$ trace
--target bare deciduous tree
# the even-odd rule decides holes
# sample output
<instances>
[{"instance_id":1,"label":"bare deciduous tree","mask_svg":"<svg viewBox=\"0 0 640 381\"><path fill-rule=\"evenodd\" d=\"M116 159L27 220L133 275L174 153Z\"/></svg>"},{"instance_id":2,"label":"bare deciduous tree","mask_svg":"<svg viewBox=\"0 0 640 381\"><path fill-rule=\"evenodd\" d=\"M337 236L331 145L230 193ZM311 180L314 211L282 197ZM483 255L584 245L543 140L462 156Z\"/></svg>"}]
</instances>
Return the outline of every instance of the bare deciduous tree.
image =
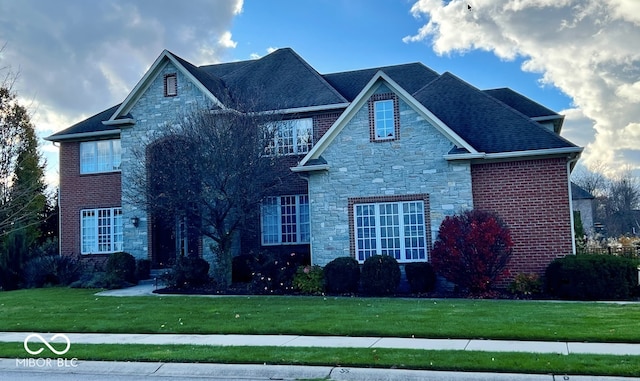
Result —
<instances>
[{"instance_id":1,"label":"bare deciduous tree","mask_svg":"<svg viewBox=\"0 0 640 381\"><path fill-rule=\"evenodd\" d=\"M129 199L143 204L149 214L158 219L182 221L189 226L190 231L209 238L215 243L208 248L215 254L214 272L219 287L227 287L231 282L231 267L234 241L238 233L251 224L255 227L261 201L290 173L273 154L269 154L265 149L274 137L275 129L269 127L275 119L274 115L228 111L209 112L205 111L190 114L153 136L149 144L134 155L138 164L130 177L133 186L128 192Z\"/></svg>"}]
</instances>

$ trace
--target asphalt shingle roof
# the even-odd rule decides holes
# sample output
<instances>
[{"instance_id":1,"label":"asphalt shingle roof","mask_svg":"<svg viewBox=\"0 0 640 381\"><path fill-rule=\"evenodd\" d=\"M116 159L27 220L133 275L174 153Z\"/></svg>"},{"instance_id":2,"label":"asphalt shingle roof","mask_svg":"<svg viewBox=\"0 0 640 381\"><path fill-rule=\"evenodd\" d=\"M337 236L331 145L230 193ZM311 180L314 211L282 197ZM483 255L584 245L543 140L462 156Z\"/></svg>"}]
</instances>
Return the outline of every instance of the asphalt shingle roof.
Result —
<instances>
[{"instance_id":1,"label":"asphalt shingle roof","mask_svg":"<svg viewBox=\"0 0 640 381\"><path fill-rule=\"evenodd\" d=\"M543 106L507 88L481 91L449 73L440 75L421 63L412 63L321 75L290 48L283 48L256 60L242 61L197 67L185 60L172 54L175 59L219 100L228 106L247 111L260 111L301 108L350 103L358 95L378 71L382 71L428 109L474 148L481 152L491 153L574 147L574 145L530 119L531 117L559 115ZM117 131L119 126L101 124L112 116L120 105L116 105L49 137L49 140L64 139L76 134ZM251 109L246 105L236 103L248 100L252 102Z\"/></svg>"},{"instance_id":2,"label":"asphalt shingle roof","mask_svg":"<svg viewBox=\"0 0 640 381\"><path fill-rule=\"evenodd\" d=\"M228 90L222 80L214 75L210 75L208 72L197 67L187 61L172 53L171 53L182 66L187 70L201 83L220 101L227 104L230 100Z\"/></svg>"},{"instance_id":3,"label":"asphalt shingle roof","mask_svg":"<svg viewBox=\"0 0 640 381\"><path fill-rule=\"evenodd\" d=\"M253 61L223 76L222 79L226 84L235 100L249 100L253 102L253 111L261 111L319 106L344 103L348 102L305 61L291 49L285 48L276 51L258 60Z\"/></svg>"},{"instance_id":4,"label":"asphalt shingle roof","mask_svg":"<svg viewBox=\"0 0 640 381\"><path fill-rule=\"evenodd\" d=\"M436 115L443 122L460 136L479 152L491 153L574 147L576 146L535 122L531 121L527 116L509 107L505 107L501 102L449 73L445 73L414 94L415 99Z\"/></svg>"},{"instance_id":5,"label":"asphalt shingle roof","mask_svg":"<svg viewBox=\"0 0 640 381\"><path fill-rule=\"evenodd\" d=\"M551 116L556 116L560 117L560 115L544 106L508 88L500 88L496 89L483 90L485 93L497 99L520 112L532 118L536 117Z\"/></svg>"},{"instance_id":6,"label":"asphalt shingle roof","mask_svg":"<svg viewBox=\"0 0 640 381\"><path fill-rule=\"evenodd\" d=\"M54 141L67 135L84 134L96 132L104 132L112 131L116 134L120 127L112 125L105 125L101 122L108 120L113 115L120 105L119 104L90 117L69 127L50 136L48 139Z\"/></svg>"},{"instance_id":7,"label":"asphalt shingle roof","mask_svg":"<svg viewBox=\"0 0 640 381\"><path fill-rule=\"evenodd\" d=\"M572 182L571 183L572 200L588 199L592 199L596 198L593 195L583 188Z\"/></svg>"},{"instance_id":8,"label":"asphalt shingle roof","mask_svg":"<svg viewBox=\"0 0 640 381\"><path fill-rule=\"evenodd\" d=\"M360 93L365 86L378 71L382 71L402 87L409 93L413 93L438 77L437 73L419 62L399 65L353 71L333 73L322 75L326 80L350 102Z\"/></svg>"}]
</instances>

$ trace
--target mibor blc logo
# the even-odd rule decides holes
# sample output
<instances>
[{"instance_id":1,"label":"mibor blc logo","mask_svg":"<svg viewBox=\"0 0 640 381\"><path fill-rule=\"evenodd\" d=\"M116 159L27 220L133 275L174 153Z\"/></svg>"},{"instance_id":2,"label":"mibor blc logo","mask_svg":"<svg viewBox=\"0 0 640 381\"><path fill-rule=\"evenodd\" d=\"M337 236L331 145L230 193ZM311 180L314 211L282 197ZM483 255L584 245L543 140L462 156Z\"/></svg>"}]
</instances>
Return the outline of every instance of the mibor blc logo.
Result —
<instances>
[{"instance_id":1,"label":"mibor blc logo","mask_svg":"<svg viewBox=\"0 0 640 381\"><path fill-rule=\"evenodd\" d=\"M31 334L24 339L24 349L30 354L35 356L38 355L44 351L45 347L49 349L53 354L60 356L65 354L69 351L71 344L69 338L64 334L54 334L48 341L44 337L39 334ZM66 346L61 350L56 349L52 344L56 344L60 348L62 343Z\"/></svg>"}]
</instances>

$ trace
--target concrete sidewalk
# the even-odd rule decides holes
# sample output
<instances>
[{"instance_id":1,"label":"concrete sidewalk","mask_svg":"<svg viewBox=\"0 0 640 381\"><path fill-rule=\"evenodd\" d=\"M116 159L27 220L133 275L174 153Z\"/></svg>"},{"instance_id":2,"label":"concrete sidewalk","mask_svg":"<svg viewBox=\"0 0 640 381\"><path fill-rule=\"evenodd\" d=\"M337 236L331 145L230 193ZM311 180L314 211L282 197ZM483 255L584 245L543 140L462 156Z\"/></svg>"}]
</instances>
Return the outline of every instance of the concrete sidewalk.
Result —
<instances>
[{"instance_id":1,"label":"concrete sidewalk","mask_svg":"<svg viewBox=\"0 0 640 381\"><path fill-rule=\"evenodd\" d=\"M560 380L583 381L623 381L640 380L636 378L609 376L611 377L580 375L528 374L471 372L431 371L395 369L359 368L324 366L263 365L257 364L242 365L232 364L169 363L157 362L131 362L77 361L70 366L31 367L22 365L15 359L0 359L0 376L6 376L13 380L39 380L43 379L56 380L143 380L224 380L228 381L277 380L321 380L344 381L512 381L516 380L533 381L555 381Z\"/></svg>"},{"instance_id":2,"label":"concrete sidewalk","mask_svg":"<svg viewBox=\"0 0 640 381\"><path fill-rule=\"evenodd\" d=\"M65 333L71 344L139 344L162 345L176 344L193 345L228 346L304 347L341 348L377 348L435 350L446 350L500 352L549 353L566 355L573 354L585 354L640 355L640 344L609 343L558 342L456 339L394 338L384 337L303 336L291 335L235 335L165 334L111 334ZM0 332L0 342L12 342L23 343L30 333L20 332ZM40 336L49 341L53 335L44 333Z\"/></svg>"}]
</instances>

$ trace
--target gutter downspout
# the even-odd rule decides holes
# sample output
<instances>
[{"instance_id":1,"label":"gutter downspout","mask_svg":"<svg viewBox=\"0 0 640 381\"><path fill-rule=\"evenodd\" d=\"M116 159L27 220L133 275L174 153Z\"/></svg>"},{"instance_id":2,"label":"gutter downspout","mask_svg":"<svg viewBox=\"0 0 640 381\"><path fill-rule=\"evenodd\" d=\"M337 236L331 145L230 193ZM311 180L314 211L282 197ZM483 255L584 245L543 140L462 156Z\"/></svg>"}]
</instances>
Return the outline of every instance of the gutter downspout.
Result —
<instances>
[{"instance_id":1,"label":"gutter downspout","mask_svg":"<svg viewBox=\"0 0 640 381\"><path fill-rule=\"evenodd\" d=\"M314 263L313 258L312 235L312 231L311 228L313 219L312 216L311 200L309 194L309 181L310 183L309 174L307 173L302 173L298 172L298 177L306 181L307 183L307 196L309 200L309 217L310 227L309 236L310 234L309 241L309 253L310 263L313 267Z\"/></svg>"},{"instance_id":2,"label":"gutter downspout","mask_svg":"<svg viewBox=\"0 0 640 381\"><path fill-rule=\"evenodd\" d=\"M572 254L575 255L577 254L575 228L574 214L573 205L571 185L571 168L572 164L577 162L579 158L579 154L573 158L568 160L567 163L568 188L568 192L570 211L571 239L572 237Z\"/></svg>"}]
</instances>

